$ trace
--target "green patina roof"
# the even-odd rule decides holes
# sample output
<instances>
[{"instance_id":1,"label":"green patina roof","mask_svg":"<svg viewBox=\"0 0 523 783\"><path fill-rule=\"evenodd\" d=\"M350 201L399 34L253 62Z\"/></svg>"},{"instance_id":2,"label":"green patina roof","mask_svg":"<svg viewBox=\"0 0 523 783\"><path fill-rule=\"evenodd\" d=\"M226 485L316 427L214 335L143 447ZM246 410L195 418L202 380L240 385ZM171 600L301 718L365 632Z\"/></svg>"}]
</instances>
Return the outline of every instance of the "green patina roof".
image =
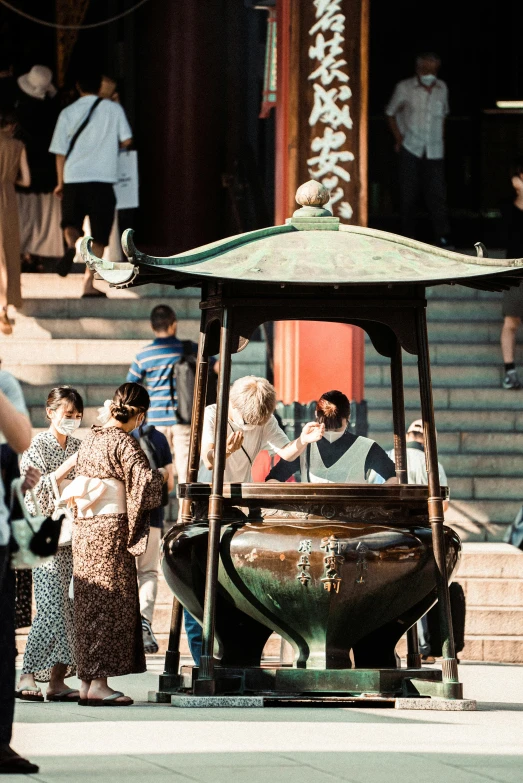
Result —
<instances>
[{"instance_id":1,"label":"green patina roof","mask_svg":"<svg viewBox=\"0 0 523 783\"><path fill-rule=\"evenodd\" d=\"M283 283L305 285L333 284L337 285L432 284L451 282L488 289L502 289L515 284L523 273L523 259L494 259L455 253L397 235L366 228L344 225L332 217L295 217L286 224L230 237L171 257L159 258L146 255L135 248L131 230L124 233L122 244L130 263L116 264L102 261L91 254L89 239L83 239L82 254L85 261L112 285L126 285L140 284L140 277L150 280L152 274L159 273L158 282L182 285L197 285L206 279L237 280L258 283Z\"/></svg>"}]
</instances>

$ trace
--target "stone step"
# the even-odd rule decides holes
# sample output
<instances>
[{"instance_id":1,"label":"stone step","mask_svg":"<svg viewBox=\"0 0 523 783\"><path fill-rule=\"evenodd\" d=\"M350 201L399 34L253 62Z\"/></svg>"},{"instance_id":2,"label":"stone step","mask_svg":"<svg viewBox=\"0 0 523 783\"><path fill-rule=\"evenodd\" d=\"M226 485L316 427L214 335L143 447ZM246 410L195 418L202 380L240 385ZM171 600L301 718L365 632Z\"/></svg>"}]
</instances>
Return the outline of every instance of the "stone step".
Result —
<instances>
[{"instance_id":1,"label":"stone step","mask_svg":"<svg viewBox=\"0 0 523 783\"><path fill-rule=\"evenodd\" d=\"M82 288L82 276L77 274L71 274L65 278L61 278L57 274L47 273L38 274L22 273L21 278L23 299L61 299L65 298L76 299L81 298ZM145 299L155 298L188 297L200 300L200 289L192 287L177 289L173 286L157 284L149 284L129 289L122 289L110 288L109 284L101 280L96 282L96 286L101 290L105 291L110 298ZM89 302L96 301L91 299L83 302Z\"/></svg>"},{"instance_id":2,"label":"stone step","mask_svg":"<svg viewBox=\"0 0 523 783\"><path fill-rule=\"evenodd\" d=\"M448 432L438 430L438 449L441 454L447 454L455 456L476 455L481 455L487 459L491 455L501 457L505 456L511 459L516 459L523 454L523 432ZM383 448L388 449L392 448L393 436L391 431L382 431L369 428L369 437L377 441ZM497 475L497 471L488 471L485 475ZM472 471L467 471L465 475L472 475Z\"/></svg>"},{"instance_id":3,"label":"stone step","mask_svg":"<svg viewBox=\"0 0 523 783\"><path fill-rule=\"evenodd\" d=\"M458 575L457 581L461 584L464 590L468 609L474 606L483 606L487 607L500 606L512 607L515 606L523 606L523 578L503 579L473 578L462 578Z\"/></svg>"},{"instance_id":4,"label":"stone step","mask_svg":"<svg viewBox=\"0 0 523 783\"><path fill-rule=\"evenodd\" d=\"M473 661L483 661L499 663L506 663L519 664L523 663L523 637L506 635L500 636L478 636L466 635L464 649L459 655L460 660Z\"/></svg>"},{"instance_id":5,"label":"stone step","mask_svg":"<svg viewBox=\"0 0 523 783\"><path fill-rule=\"evenodd\" d=\"M428 302L427 311L427 315L429 322L442 321L447 322L458 321L493 321L501 318L502 307L501 296L497 299L490 299L478 301L474 300L461 300L458 302L452 299L433 300Z\"/></svg>"},{"instance_id":6,"label":"stone step","mask_svg":"<svg viewBox=\"0 0 523 783\"><path fill-rule=\"evenodd\" d=\"M17 365L66 365L70 367L76 365L91 366L95 378L98 365L130 364L137 352L147 345L149 340L108 339L104 340L87 339L83 340L61 339L36 341L11 339L0 344L0 352L4 369ZM266 353L265 343L252 341L243 351L233 356L233 363L246 364L253 362L265 363Z\"/></svg>"},{"instance_id":7,"label":"stone step","mask_svg":"<svg viewBox=\"0 0 523 783\"><path fill-rule=\"evenodd\" d=\"M432 366L432 383L435 388L461 388L470 387L483 389L488 388L500 388L503 374L503 365L499 362L498 364L494 363L487 365L468 365L464 364L436 365ZM388 365L366 363L365 372L365 387L390 387L390 371ZM404 368L404 387L418 387L419 383L417 366L407 364Z\"/></svg>"},{"instance_id":8,"label":"stone step","mask_svg":"<svg viewBox=\"0 0 523 783\"><path fill-rule=\"evenodd\" d=\"M438 433L447 432L470 432L479 431L483 433L508 432L523 431L523 411L513 410L470 410L441 410L436 406L436 417ZM374 431L391 431L393 427L393 418L391 409L384 410L369 405L368 417L369 427ZM421 417L421 411L413 409L409 414L409 421Z\"/></svg>"},{"instance_id":9,"label":"stone step","mask_svg":"<svg viewBox=\"0 0 523 783\"><path fill-rule=\"evenodd\" d=\"M462 555L458 575L458 582L467 579L523 579L523 551L509 544L501 543L482 544L472 543L466 543L463 547Z\"/></svg>"},{"instance_id":10,"label":"stone step","mask_svg":"<svg viewBox=\"0 0 523 783\"><path fill-rule=\"evenodd\" d=\"M523 644L523 606L467 606L466 619L466 633L475 636L511 636L520 637Z\"/></svg>"},{"instance_id":11,"label":"stone step","mask_svg":"<svg viewBox=\"0 0 523 783\"><path fill-rule=\"evenodd\" d=\"M115 296L111 298L93 298L85 299L65 298L61 299L31 298L24 300L20 315L42 319L73 319L87 317L111 319L148 319L153 308L159 304L169 304L175 311L179 320L188 318L200 320L199 298L189 297L177 297L178 292L173 288L176 296L159 298L153 297L144 298Z\"/></svg>"},{"instance_id":12,"label":"stone step","mask_svg":"<svg viewBox=\"0 0 523 783\"><path fill-rule=\"evenodd\" d=\"M53 340L65 338L72 339L94 339L111 340L118 339L149 340L153 338L149 318L130 318L115 320L114 318L100 317L57 318L25 316L19 313L16 317L11 340ZM184 318L179 316L177 335L180 339L198 341L200 320L196 318Z\"/></svg>"},{"instance_id":13,"label":"stone step","mask_svg":"<svg viewBox=\"0 0 523 783\"><path fill-rule=\"evenodd\" d=\"M499 366L501 359L499 344L495 345L471 344L466 345L449 342L444 342L430 345L430 357L432 368L439 365L445 366L459 364L489 366ZM366 365L381 364L390 367L390 359L379 354L371 345L366 345ZM417 365L417 357L404 351L403 356L403 365ZM518 349L515 362L520 364L523 357L523 349Z\"/></svg>"},{"instance_id":14,"label":"stone step","mask_svg":"<svg viewBox=\"0 0 523 783\"><path fill-rule=\"evenodd\" d=\"M499 292L481 291L460 285L443 284L438 286L432 286L426 289L426 298L431 302L435 300L449 299L454 300L500 300L501 296Z\"/></svg>"},{"instance_id":15,"label":"stone step","mask_svg":"<svg viewBox=\"0 0 523 783\"><path fill-rule=\"evenodd\" d=\"M486 321L482 322L474 321L452 321L448 322L442 321L429 322L428 327L429 339L431 350L431 354L435 344L443 343L475 344L479 343L495 345L499 348L501 326L502 320L501 316L493 321ZM459 307L460 302L456 302L456 306Z\"/></svg>"},{"instance_id":16,"label":"stone step","mask_svg":"<svg viewBox=\"0 0 523 783\"><path fill-rule=\"evenodd\" d=\"M499 388L434 388L433 393L435 409L438 413L438 427L440 412L445 409L460 410L467 412L471 410L521 411L523 407L523 393L503 390ZM366 385L365 392L365 398L371 411L382 409L392 410L390 382L383 387ZM414 411L412 418L414 418L420 407L419 389L415 387L406 387L405 392L405 409Z\"/></svg>"},{"instance_id":17,"label":"stone step","mask_svg":"<svg viewBox=\"0 0 523 783\"><path fill-rule=\"evenodd\" d=\"M455 498L451 495L449 509L445 514L445 521L453 527L469 541L502 541L508 525L512 523L521 505L521 501L484 499L480 500L460 499ZM452 479L448 480L452 494Z\"/></svg>"}]
</instances>

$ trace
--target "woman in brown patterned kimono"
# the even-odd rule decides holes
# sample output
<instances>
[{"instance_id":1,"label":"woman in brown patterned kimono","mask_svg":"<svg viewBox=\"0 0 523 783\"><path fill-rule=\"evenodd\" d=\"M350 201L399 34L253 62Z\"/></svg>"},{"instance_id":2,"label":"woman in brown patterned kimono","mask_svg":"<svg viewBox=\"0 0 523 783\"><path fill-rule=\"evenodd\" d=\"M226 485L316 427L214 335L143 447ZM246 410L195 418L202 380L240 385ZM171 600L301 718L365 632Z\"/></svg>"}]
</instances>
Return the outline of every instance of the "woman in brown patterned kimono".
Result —
<instances>
[{"instance_id":1,"label":"woman in brown patterned kimono","mask_svg":"<svg viewBox=\"0 0 523 783\"><path fill-rule=\"evenodd\" d=\"M160 506L162 483L168 479L166 469L151 470L146 456L130 432L141 424L149 407L149 395L143 387L132 382L119 387L108 407L107 420L102 426L94 426L80 447L76 468L76 478L61 496L76 508L73 541L74 613L76 630L76 654L78 673L81 683L79 704L94 706L127 706L133 703L130 698L108 687L107 678L146 671L139 607L135 557L145 552L149 531L149 510Z\"/></svg>"}]
</instances>

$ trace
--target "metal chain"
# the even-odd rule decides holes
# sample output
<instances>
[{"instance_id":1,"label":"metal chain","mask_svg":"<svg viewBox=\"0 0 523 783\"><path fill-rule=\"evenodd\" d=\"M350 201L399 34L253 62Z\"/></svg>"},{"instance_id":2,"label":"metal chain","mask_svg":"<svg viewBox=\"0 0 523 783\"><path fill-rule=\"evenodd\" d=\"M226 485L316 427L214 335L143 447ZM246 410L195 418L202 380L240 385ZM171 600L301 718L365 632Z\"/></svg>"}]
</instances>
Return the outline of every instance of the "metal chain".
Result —
<instances>
[{"instance_id":1,"label":"metal chain","mask_svg":"<svg viewBox=\"0 0 523 783\"><path fill-rule=\"evenodd\" d=\"M108 19L94 23L79 25L69 25L50 22L33 16L17 8L6 0L0 0L0 3L15 13L30 21L50 28L68 30L81 30L97 28L114 22L130 14L149 1L147 0L140 0L129 9L118 14Z\"/></svg>"}]
</instances>

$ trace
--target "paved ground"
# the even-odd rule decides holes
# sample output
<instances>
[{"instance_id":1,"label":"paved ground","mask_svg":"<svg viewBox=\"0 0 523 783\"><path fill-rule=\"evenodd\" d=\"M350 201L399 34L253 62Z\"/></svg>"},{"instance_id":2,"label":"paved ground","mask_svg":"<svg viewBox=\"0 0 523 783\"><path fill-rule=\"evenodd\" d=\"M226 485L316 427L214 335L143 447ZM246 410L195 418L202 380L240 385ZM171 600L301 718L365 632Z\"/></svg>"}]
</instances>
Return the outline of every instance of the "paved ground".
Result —
<instances>
[{"instance_id":1,"label":"paved ground","mask_svg":"<svg viewBox=\"0 0 523 783\"><path fill-rule=\"evenodd\" d=\"M487 781L518 783L523 780L523 666L464 664L460 666L467 697L479 700L478 712L400 712L388 709L262 709L184 710L144 703L148 689L155 689L158 665L153 663L148 674L114 681L138 702L137 706L121 710L78 707L74 705L18 703L13 746L41 765L41 773L29 779L54 783L132 783L136 781L182 783L333 783L338 780L356 783L480 783ZM18 776L2 776L2 781L20 781Z\"/></svg>"}]
</instances>

